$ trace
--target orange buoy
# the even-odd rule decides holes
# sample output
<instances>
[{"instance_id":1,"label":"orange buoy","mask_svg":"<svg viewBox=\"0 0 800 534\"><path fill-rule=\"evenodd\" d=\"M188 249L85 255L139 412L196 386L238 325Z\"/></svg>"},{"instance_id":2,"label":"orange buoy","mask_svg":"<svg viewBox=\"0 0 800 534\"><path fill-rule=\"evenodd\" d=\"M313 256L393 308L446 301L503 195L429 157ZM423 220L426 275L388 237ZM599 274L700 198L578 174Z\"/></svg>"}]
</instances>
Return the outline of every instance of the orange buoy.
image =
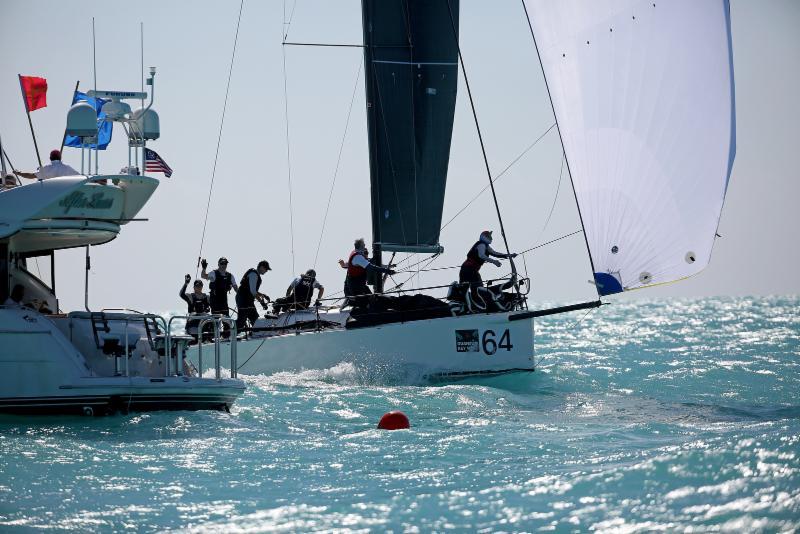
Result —
<instances>
[{"instance_id":1,"label":"orange buoy","mask_svg":"<svg viewBox=\"0 0 800 534\"><path fill-rule=\"evenodd\" d=\"M389 430L406 429L410 428L410 423L408 417L401 411L392 411L384 414L381 418L378 424L378 429Z\"/></svg>"}]
</instances>

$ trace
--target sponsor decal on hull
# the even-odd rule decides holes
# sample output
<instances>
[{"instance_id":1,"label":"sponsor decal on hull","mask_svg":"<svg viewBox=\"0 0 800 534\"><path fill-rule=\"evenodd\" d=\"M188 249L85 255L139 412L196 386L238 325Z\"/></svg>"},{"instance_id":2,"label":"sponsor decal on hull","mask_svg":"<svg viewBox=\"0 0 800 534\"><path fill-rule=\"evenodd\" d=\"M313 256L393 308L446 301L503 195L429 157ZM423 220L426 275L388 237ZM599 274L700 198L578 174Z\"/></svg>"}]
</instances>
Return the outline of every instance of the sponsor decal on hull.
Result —
<instances>
[{"instance_id":1,"label":"sponsor decal on hull","mask_svg":"<svg viewBox=\"0 0 800 534\"><path fill-rule=\"evenodd\" d=\"M479 339L479 333L477 329L468 329L464 330L455 330L456 346L456 352L480 352Z\"/></svg>"}]
</instances>

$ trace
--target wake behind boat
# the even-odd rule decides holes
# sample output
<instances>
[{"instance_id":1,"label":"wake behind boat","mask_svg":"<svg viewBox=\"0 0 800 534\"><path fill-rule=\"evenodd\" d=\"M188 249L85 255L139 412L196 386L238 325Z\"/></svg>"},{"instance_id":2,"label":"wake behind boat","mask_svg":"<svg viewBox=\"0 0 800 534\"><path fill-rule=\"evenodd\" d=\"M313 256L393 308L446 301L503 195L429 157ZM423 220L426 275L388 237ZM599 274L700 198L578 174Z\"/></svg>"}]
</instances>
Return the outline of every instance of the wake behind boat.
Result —
<instances>
[{"instance_id":1,"label":"wake behind boat","mask_svg":"<svg viewBox=\"0 0 800 534\"><path fill-rule=\"evenodd\" d=\"M518 275L507 237L458 40L459 1L362 1L373 248L371 282L375 295L363 284L360 291L347 293L356 249L347 262L344 308L305 307L255 321L241 345L240 371L250 374L329 367L344 361L372 368L390 367L422 377L463 376L533 370L533 320L540 316L598 307L602 297L693 276L708 265L735 153L734 95L728 1L647 3L601 1L592 3L532 1L523 6L540 65L546 83L578 209L598 299L547 310L528 310L529 281ZM459 281L436 289L446 292L437 298L408 294L401 286L385 291L384 283L397 253L440 255L443 249L439 241L457 88L459 62L482 149L505 252L494 254L509 260L511 274L484 284L478 274L484 255L476 265L474 244L461 268ZM382 266L385 253L393 253L386 266Z\"/></svg>"}]
</instances>

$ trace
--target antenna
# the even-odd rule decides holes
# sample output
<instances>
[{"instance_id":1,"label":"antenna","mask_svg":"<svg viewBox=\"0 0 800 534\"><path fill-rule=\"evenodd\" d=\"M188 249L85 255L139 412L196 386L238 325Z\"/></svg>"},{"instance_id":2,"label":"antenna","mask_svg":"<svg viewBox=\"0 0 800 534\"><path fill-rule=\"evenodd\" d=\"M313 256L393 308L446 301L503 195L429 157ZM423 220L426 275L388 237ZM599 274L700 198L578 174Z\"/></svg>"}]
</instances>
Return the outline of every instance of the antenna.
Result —
<instances>
[{"instance_id":1,"label":"antenna","mask_svg":"<svg viewBox=\"0 0 800 534\"><path fill-rule=\"evenodd\" d=\"M140 65L141 87L141 92L144 92L144 41L143 26L143 22L140 22ZM144 97L141 101L141 106L144 107Z\"/></svg>"},{"instance_id":2,"label":"antenna","mask_svg":"<svg viewBox=\"0 0 800 534\"><path fill-rule=\"evenodd\" d=\"M92 16L92 38L93 60L93 72L94 90L97 91L97 80L96 57L96 46L95 23L95 18ZM97 136L95 140L95 175L99 174L99 136ZM95 100L95 109L97 109L97 100ZM91 172L91 164L88 171ZM87 248L87 256L88 254L88 246ZM87 271L88 273L88 266Z\"/></svg>"}]
</instances>

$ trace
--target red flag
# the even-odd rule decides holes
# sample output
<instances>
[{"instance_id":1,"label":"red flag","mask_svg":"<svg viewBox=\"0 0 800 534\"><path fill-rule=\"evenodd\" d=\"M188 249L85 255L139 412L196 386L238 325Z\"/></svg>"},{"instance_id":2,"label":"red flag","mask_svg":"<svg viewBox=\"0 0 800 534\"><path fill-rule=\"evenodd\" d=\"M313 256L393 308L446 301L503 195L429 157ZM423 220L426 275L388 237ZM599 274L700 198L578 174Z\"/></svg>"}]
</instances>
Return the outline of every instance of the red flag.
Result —
<instances>
[{"instance_id":1,"label":"red flag","mask_svg":"<svg viewBox=\"0 0 800 534\"><path fill-rule=\"evenodd\" d=\"M46 98L47 86L46 79L39 77L19 75L20 84L26 106L28 112L47 106Z\"/></svg>"}]
</instances>

